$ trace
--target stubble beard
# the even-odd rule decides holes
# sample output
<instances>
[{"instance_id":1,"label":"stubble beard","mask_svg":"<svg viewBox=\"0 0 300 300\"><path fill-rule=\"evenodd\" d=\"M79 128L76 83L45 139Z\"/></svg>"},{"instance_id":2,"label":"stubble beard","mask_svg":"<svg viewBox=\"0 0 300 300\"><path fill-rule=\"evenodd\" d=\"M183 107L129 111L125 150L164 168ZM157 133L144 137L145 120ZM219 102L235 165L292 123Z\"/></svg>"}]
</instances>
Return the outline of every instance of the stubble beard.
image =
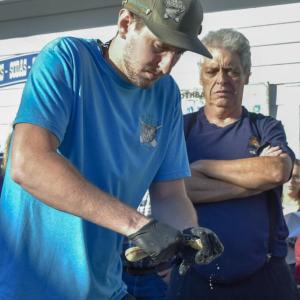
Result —
<instances>
[{"instance_id":1,"label":"stubble beard","mask_svg":"<svg viewBox=\"0 0 300 300\"><path fill-rule=\"evenodd\" d=\"M141 88L148 88L155 82L141 76L138 71L139 67L135 60L134 59L136 56L137 58L139 54L137 54L133 46L132 47L133 43L131 43L124 51L123 57L124 73L128 80L133 84Z\"/></svg>"}]
</instances>

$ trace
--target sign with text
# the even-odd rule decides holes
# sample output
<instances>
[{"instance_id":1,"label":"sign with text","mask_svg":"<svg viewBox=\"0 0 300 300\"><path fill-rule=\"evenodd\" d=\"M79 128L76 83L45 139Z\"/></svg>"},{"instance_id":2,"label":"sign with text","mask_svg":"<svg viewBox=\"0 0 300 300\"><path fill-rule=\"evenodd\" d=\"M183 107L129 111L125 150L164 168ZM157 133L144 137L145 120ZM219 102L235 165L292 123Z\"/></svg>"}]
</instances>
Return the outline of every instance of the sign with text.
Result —
<instances>
[{"instance_id":1,"label":"sign with text","mask_svg":"<svg viewBox=\"0 0 300 300\"><path fill-rule=\"evenodd\" d=\"M0 87L11 85L19 83L25 82L31 69L35 59L38 54L39 53L34 53L30 54L17 56L3 60L0 60Z\"/></svg>"},{"instance_id":2,"label":"sign with text","mask_svg":"<svg viewBox=\"0 0 300 300\"><path fill-rule=\"evenodd\" d=\"M182 110L183 114L190 113L195 112L193 111L198 111L200 107L202 107L204 104L204 99L202 93L202 89L200 88L195 88L191 89L182 89L180 90L181 94L182 106Z\"/></svg>"}]
</instances>

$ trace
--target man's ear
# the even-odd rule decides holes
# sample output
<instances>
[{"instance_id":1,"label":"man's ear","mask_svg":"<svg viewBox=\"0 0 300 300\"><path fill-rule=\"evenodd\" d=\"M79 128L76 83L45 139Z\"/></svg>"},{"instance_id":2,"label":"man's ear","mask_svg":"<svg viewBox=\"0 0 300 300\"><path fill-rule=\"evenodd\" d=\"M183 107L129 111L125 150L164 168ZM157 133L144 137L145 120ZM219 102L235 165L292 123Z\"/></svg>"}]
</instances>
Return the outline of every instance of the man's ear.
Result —
<instances>
[{"instance_id":1,"label":"man's ear","mask_svg":"<svg viewBox=\"0 0 300 300\"><path fill-rule=\"evenodd\" d=\"M132 13L126 9L121 9L119 13L118 24L117 22L118 28L119 36L124 39L126 38L126 35L128 31L130 24L132 24L133 18Z\"/></svg>"}]
</instances>

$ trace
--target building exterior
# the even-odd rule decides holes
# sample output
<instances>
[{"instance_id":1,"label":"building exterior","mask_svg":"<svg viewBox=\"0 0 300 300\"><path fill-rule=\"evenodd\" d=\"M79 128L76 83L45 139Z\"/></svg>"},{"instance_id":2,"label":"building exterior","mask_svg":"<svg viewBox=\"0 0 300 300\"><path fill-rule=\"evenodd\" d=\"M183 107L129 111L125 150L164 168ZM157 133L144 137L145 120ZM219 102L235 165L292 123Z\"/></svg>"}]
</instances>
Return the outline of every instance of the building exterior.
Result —
<instances>
[{"instance_id":1,"label":"building exterior","mask_svg":"<svg viewBox=\"0 0 300 300\"><path fill-rule=\"evenodd\" d=\"M249 39L251 44L253 67L249 85L245 92L244 104L251 110L273 115L282 121L286 129L289 142L298 157L300 150L299 140L300 116L300 37L295 33L300 32L300 1L242 1L232 1L202 0L205 13L202 34L210 30L228 27L237 29L244 33ZM112 37L116 31L115 23L121 0L91 0L87 1L73 0L53 0L49 2L34 0L0 0L0 152L3 150L6 138L11 129L11 125L19 104L24 82L36 55L45 44L56 37L68 35L101 39L105 41ZM190 53L186 53L175 67L172 73L182 90L183 106L184 113L201 105L201 88L198 83L198 74L197 63L200 56Z\"/></svg>"}]
</instances>

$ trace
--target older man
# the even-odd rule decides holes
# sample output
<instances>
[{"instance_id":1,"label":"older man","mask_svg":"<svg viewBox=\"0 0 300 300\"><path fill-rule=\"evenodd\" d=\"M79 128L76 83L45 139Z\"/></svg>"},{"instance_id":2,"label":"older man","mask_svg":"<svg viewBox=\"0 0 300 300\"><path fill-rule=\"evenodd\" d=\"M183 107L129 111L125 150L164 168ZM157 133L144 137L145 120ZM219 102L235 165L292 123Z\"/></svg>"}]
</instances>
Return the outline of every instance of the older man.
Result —
<instances>
[{"instance_id":1,"label":"older man","mask_svg":"<svg viewBox=\"0 0 300 300\"><path fill-rule=\"evenodd\" d=\"M203 59L200 64L200 81L203 87L205 106L195 113L185 116L185 131L189 159L193 177L186 180L188 194L194 203L202 225L211 228L220 236L225 248L223 255L207 266L192 267L186 277L179 277L175 268L173 274L169 299L242 300L281 300L285 299L294 300L299 297L284 258L287 252L286 239L288 233L282 212L281 202L282 184L288 180L291 174L294 155L287 145L284 130L280 122L271 117L250 113L242 106L243 90L249 79L251 66L250 42L240 33L229 28L208 33L202 41L213 55L213 60Z\"/></svg>"}]
</instances>

